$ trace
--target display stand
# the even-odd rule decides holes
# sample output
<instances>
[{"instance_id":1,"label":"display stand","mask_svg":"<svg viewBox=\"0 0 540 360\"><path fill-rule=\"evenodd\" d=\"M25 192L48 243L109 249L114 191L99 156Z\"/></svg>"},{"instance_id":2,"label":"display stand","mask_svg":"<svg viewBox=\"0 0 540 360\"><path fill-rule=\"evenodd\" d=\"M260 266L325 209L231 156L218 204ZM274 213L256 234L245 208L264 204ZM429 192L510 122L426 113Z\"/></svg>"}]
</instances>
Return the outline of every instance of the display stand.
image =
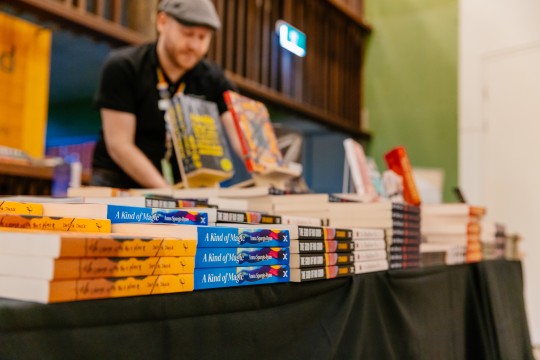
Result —
<instances>
[{"instance_id":1,"label":"display stand","mask_svg":"<svg viewBox=\"0 0 540 360\"><path fill-rule=\"evenodd\" d=\"M302 171L302 166L298 164L297 166L293 167L276 167L268 168L266 171L258 173L254 172L251 174L256 186L270 186L282 190L287 190L287 182L301 175Z\"/></svg>"}]
</instances>

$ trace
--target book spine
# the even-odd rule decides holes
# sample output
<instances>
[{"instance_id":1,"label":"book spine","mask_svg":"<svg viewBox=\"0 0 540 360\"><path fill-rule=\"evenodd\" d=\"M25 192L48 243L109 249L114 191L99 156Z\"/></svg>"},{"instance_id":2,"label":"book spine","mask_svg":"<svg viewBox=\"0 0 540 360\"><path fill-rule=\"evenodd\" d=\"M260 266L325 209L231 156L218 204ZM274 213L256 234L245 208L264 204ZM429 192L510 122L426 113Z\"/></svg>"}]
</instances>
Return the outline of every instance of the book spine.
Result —
<instances>
[{"instance_id":1,"label":"book spine","mask_svg":"<svg viewBox=\"0 0 540 360\"><path fill-rule=\"evenodd\" d=\"M264 247L262 248L199 248L196 253L195 262L196 268L206 268L227 267L248 266L277 265L289 265L289 248L285 247Z\"/></svg>"},{"instance_id":2,"label":"book spine","mask_svg":"<svg viewBox=\"0 0 540 360\"><path fill-rule=\"evenodd\" d=\"M180 256L184 257L189 256L195 256L197 243L196 240L189 240L166 238L140 238L115 236L113 237L102 237L98 238L94 237L82 238L62 238L61 257L141 257Z\"/></svg>"},{"instance_id":3,"label":"book spine","mask_svg":"<svg viewBox=\"0 0 540 360\"><path fill-rule=\"evenodd\" d=\"M49 303L84 300L124 297L146 295L172 293L193 291L194 285L193 274L180 274L178 275L155 275L143 277L82 279L72 280L54 281L50 283L50 288Z\"/></svg>"},{"instance_id":4,"label":"book spine","mask_svg":"<svg viewBox=\"0 0 540 360\"><path fill-rule=\"evenodd\" d=\"M317 267L324 266L343 265L350 264L354 262L354 255L351 253L325 253L321 254L290 254L290 264L291 268L300 268Z\"/></svg>"},{"instance_id":5,"label":"book spine","mask_svg":"<svg viewBox=\"0 0 540 360\"><path fill-rule=\"evenodd\" d=\"M291 282L304 282L318 280L329 279L333 279L338 277L349 276L353 275L355 272L355 265L336 265L334 266L329 266L309 268L301 268L291 269Z\"/></svg>"},{"instance_id":6,"label":"book spine","mask_svg":"<svg viewBox=\"0 0 540 360\"><path fill-rule=\"evenodd\" d=\"M251 211L242 212L244 211L237 211L225 210L217 209L217 222L230 223L260 224L281 224L281 216L264 214L259 212Z\"/></svg>"},{"instance_id":7,"label":"book spine","mask_svg":"<svg viewBox=\"0 0 540 360\"><path fill-rule=\"evenodd\" d=\"M0 214L0 227L24 229L59 231L80 232L88 232L111 233L111 224L110 220L102 219L69 218L65 217L47 217L27 215L4 214Z\"/></svg>"},{"instance_id":8,"label":"book spine","mask_svg":"<svg viewBox=\"0 0 540 360\"><path fill-rule=\"evenodd\" d=\"M392 261L419 261L421 258L420 253L415 253L417 254L411 253L400 253L402 254L396 253L394 253L389 255L389 260Z\"/></svg>"},{"instance_id":9,"label":"book spine","mask_svg":"<svg viewBox=\"0 0 540 360\"><path fill-rule=\"evenodd\" d=\"M353 234L353 240L370 239L383 239L385 235L384 229L357 228L352 228Z\"/></svg>"},{"instance_id":10,"label":"book spine","mask_svg":"<svg viewBox=\"0 0 540 360\"><path fill-rule=\"evenodd\" d=\"M322 226L324 222L322 219L313 217L306 217L287 215L281 215L281 219L283 224L288 225L295 225L316 226Z\"/></svg>"},{"instance_id":11,"label":"book spine","mask_svg":"<svg viewBox=\"0 0 540 360\"><path fill-rule=\"evenodd\" d=\"M387 255L386 251L384 250L367 250L359 251L357 250L353 252L354 256L354 261L357 262L364 261L381 260L386 259Z\"/></svg>"},{"instance_id":12,"label":"book spine","mask_svg":"<svg viewBox=\"0 0 540 360\"><path fill-rule=\"evenodd\" d=\"M113 224L122 223L150 223L173 224L196 225L208 225L209 220L207 212L188 211L177 209L146 208L125 206L109 205L107 207L107 217Z\"/></svg>"},{"instance_id":13,"label":"book spine","mask_svg":"<svg viewBox=\"0 0 540 360\"><path fill-rule=\"evenodd\" d=\"M419 244L398 245L393 244L388 246L388 251L390 254L397 253L418 253L420 252L420 248Z\"/></svg>"},{"instance_id":14,"label":"book spine","mask_svg":"<svg viewBox=\"0 0 540 360\"><path fill-rule=\"evenodd\" d=\"M347 241L325 240L291 240L291 253L322 253L345 252L350 252L355 250L354 245L355 245L354 241Z\"/></svg>"},{"instance_id":15,"label":"book spine","mask_svg":"<svg viewBox=\"0 0 540 360\"><path fill-rule=\"evenodd\" d=\"M0 213L17 214L27 215L42 216L43 214L43 206L38 203L26 203L11 201L0 201Z\"/></svg>"},{"instance_id":16,"label":"book spine","mask_svg":"<svg viewBox=\"0 0 540 360\"><path fill-rule=\"evenodd\" d=\"M369 261L355 262L355 274L359 274L373 272L388 270L389 266L388 261L386 260L377 260L373 261Z\"/></svg>"},{"instance_id":17,"label":"book spine","mask_svg":"<svg viewBox=\"0 0 540 360\"><path fill-rule=\"evenodd\" d=\"M418 268L420 265L420 260L410 260L412 261L406 260L408 261L390 261L389 268L392 270L403 269L414 268Z\"/></svg>"},{"instance_id":18,"label":"book spine","mask_svg":"<svg viewBox=\"0 0 540 360\"><path fill-rule=\"evenodd\" d=\"M298 226L298 239L309 239L332 240L352 240L353 236L351 229L343 229L328 227Z\"/></svg>"},{"instance_id":19,"label":"book spine","mask_svg":"<svg viewBox=\"0 0 540 360\"><path fill-rule=\"evenodd\" d=\"M71 259L60 259L55 261L54 275L54 279L100 278L133 277L156 275L192 274L194 272L195 262L193 257L149 257L145 258L93 258Z\"/></svg>"},{"instance_id":20,"label":"book spine","mask_svg":"<svg viewBox=\"0 0 540 360\"><path fill-rule=\"evenodd\" d=\"M146 196L148 197L145 197L145 207L150 208L151 208L174 209L180 207L174 199L170 199L156 198L150 196ZM188 207L194 207L194 205L192 205Z\"/></svg>"},{"instance_id":21,"label":"book spine","mask_svg":"<svg viewBox=\"0 0 540 360\"><path fill-rule=\"evenodd\" d=\"M386 249L386 241L383 239L379 240L354 240L354 246L355 250L359 251L364 250L379 250Z\"/></svg>"},{"instance_id":22,"label":"book spine","mask_svg":"<svg viewBox=\"0 0 540 360\"><path fill-rule=\"evenodd\" d=\"M205 227L198 227L198 247L288 247L290 243L289 230L281 230L250 228Z\"/></svg>"},{"instance_id":23,"label":"book spine","mask_svg":"<svg viewBox=\"0 0 540 360\"><path fill-rule=\"evenodd\" d=\"M203 269L195 269L194 277L195 281L195 290L254 285L276 283L289 282L289 265L274 265L272 266L234 267L211 268Z\"/></svg>"}]
</instances>

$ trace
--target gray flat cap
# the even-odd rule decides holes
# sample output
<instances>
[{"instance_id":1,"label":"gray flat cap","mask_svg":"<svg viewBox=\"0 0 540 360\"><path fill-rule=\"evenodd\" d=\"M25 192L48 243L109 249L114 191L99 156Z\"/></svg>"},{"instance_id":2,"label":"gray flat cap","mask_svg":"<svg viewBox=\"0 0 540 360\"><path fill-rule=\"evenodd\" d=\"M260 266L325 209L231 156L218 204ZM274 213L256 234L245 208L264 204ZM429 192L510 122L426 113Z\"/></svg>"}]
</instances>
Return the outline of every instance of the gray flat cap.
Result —
<instances>
[{"instance_id":1,"label":"gray flat cap","mask_svg":"<svg viewBox=\"0 0 540 360\"><path fill-rule=\"evenodd\" d=\"M171 16L181 23L188 26L205 26L217 30L220 28L221 24L219 17L213 3L209 0L162 0L159 5L159 11L163 11Z\"/></svg>"}]
</instances>

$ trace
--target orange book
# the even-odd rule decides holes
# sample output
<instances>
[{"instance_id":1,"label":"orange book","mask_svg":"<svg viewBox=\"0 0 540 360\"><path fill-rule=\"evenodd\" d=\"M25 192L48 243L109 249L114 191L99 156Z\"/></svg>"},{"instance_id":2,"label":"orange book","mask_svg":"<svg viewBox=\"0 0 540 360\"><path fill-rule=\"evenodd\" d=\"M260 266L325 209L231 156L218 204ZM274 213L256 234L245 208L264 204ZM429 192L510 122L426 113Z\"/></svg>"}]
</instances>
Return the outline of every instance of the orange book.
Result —
<instances>
[{"instance_id":1,"label":"orange book","mask_svg":"<svg viewBox=\"0 0 540 360\"><path fill-rule=\"evenodd\" d=\"M181 274L179 275L155 275L142 277L112 278L106 278L48 281L49 280L4 276L0 276L0 297L43 303L50 303L97 299L112 298L194 291L194 274Z\"/></svg>"},{"instance_id":2,"label":"orange book","mask_svg":"<svg viewBox=\"0 0 540 360\"><path fill-rule=\"evenodd\" d=\"M29 215L40 216L43 214L43 206L38 203L27 203L12 201L0 201L0 213Z\"/></svg>"},{"instance_id":3,"label":"orange book","mask_svg":"<svg viewBox=\"0 0 540 360\"><path fill-rule=\"evenodd\" d=\"M196 240L187 240L174 238L154 237L147 237L128 235L91 233L61 232L19 229L0 229L0 254L9 255L38 256L42 257L59 258L104 257L156 257L171 256L194 257L196 250Z\"/></svg>"},{"instance_id":4,"label":"orange book","mask_svg":"<svg viewBox=\"0 0 540 360\"><path fill-rule=\"evenodd\" d=\"M0 255L0 276L7 276L31 278L49 280L56 280L90 278L162 275L194 273L195 264L194 257L157 257L135 258L81 258L57 259L45 257L8 255Z\"/></svg>"},{"instance_id":5,"label":"orange book","mask_svg":"<svg viewBox=\"0 0 540 360\"><path fill-rule=\"evenodd\" d=\"M0 228L6 228L4 231L10 228L43 230L59 231L82 232L88 232L111 233L111 220L103 219L74 218L66 217L49 217L15 214L0 214Z\"/></svg>"},{"instance_id":6,"label":"orange book","mask_svg":"<svg viewBox=\"0 0 540 360\"><path fill-rule=\"evenodd\" d=\"M402 177L403 185L403 199L409 204L418 206L421 202L419 193L418 193L414 179L411 165L406 151L404 147L399 146L385 154L385 160L389 169L398 175Z\"/></svg>"}]
</instances>

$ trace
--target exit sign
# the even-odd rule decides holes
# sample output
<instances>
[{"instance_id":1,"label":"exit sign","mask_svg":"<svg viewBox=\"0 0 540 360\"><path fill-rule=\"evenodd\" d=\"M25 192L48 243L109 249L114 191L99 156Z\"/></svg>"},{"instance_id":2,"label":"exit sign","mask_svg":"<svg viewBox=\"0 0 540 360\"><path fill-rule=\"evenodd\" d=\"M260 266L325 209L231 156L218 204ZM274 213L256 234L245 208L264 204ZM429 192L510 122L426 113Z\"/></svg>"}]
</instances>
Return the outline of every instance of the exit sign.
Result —
<instances>
[{"instance_id":1,"label":"exit sign","mask_svg":"<svg viewBox=\"0 0 540 360\"><path fill-rule=\"evenodd\" d=\"M303 58L306 54L306 35L301 31L297 29L291 25L282 20L278 20L276 23L276 31L278 35L279 39L280 46L286 49L296 55Z\"/></svg>"}]
</instances>

